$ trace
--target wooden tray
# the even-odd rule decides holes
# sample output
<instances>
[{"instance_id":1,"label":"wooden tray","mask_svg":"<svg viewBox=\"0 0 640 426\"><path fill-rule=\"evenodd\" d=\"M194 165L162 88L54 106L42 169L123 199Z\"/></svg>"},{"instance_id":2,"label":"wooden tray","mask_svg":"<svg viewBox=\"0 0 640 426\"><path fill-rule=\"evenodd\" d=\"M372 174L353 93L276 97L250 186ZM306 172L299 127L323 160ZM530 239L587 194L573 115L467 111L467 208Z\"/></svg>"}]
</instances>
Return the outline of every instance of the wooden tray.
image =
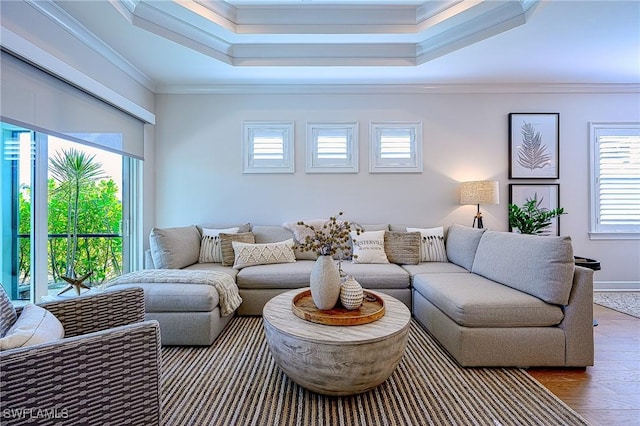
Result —
<instances>
[{"instance_id":1,"label":"wooden tray","mask_svg":"<svg viewBox=\"0 0 640 426\"><path fill-rule=\"evenodd\" d=\"M367 324L375 321L384 316L385 312L384 301L376 294L364 291L365 299L359 309L349 310L341 306L339 301L337 306L330 310L321 310L317 308L313 302L311 295L311 291L308 289L297 294L292 301L292 310L294 314L300 318L311 322L328 325L338 325L343 326Z\"/></svg>"}]
</instances>

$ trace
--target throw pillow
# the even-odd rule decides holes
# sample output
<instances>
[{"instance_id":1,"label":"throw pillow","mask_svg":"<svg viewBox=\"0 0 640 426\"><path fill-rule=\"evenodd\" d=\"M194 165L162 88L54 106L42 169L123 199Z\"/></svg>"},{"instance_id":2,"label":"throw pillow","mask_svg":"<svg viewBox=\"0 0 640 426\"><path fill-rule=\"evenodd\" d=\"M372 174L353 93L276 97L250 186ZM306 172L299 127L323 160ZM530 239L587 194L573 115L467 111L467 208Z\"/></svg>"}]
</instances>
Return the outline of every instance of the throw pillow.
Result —
<instances>
[{"instance_id":1,"label":"throw pillow","mask_svg":"<svg viewBox=\"0 0 640 426\"><path fill-rule=\"evenodd\" d=\"M16 312L14 307L9 297L2 286L0 284L0 338L3 337L10 328L16 322L17 318Z\"/></svg>"},{"instance_id":2,"label":"throw pillow","mask_svg":"<svg viewBox=\"0 0 640 426\"><path fill-rule=\"evenodd\" d=\"M197 263L199 258L201 237L199 232L196 226L187 226L183 227L163 228L152 228L150 235L150 248L153 261L156 268L161 269L179 269Z\"/></svg>"},{"instance_id":3,"label":"throw pillow","mask_svg":"<svg viewBox=\"0 0 640 426\"><path fill-rule=\"evenodd\" d=\"M233 241L232 244L235 255L235 259L233 267L236 269L241 269L248 266L279 263L292 263L296 261L295 255L293 249L294 243L292 238L285 241L275 243L253 244Z\"/></svg>"},{"instance_id":4,"label":"throw pillow","mask_svg":"<svg viewBox=\"0 0 640 426\"><path fill-rule=\"evenodd\" d=\"M358 235L356 231L351 231L350 234L353 245L353 254L352 263L389 263L384 248L384 235L386 231L382 230L380 231L368 231L362 232Z\"/></svg>"},{"instance_id":5,"label":"throw pillow","mask_svg":"<svg viewBox=\"0 0 640 426\"><path fill-rule=\"evenodd\" d=\"M430 228L407 228L407 232L420 232L421 236L421 242L420 249L422 262L448 262L444 240L444 230L442 226L438 227Z\"/></svg>"},{"instance_id":6,"label":"throw pillow","mask_svg":"<svg viewBox=\"0 0 640 426\"><path fill-rule=\"evenodd\" d=\"M4 337L0 338L0 350L5 350L22 347L35 345L57 340L64 337L64 330L62 325L56 317L44 308L33 304L26 304L20 315L13 326L9 329Z\"/></svg>"},{"instance_id":7,"label":"throw pillow","mask_svg":"<svg viewBox=\"0 0 640 426\"><path fill-rule=\"evenodd\" d=\"M255 243L255 238L253 232L244 232L235 234L221 233L219 234L221 243L222 259L222 266L233 266L235 261L235 255L232 243L235 241L239 242L250 243Z\"/></svg>"},{"instance_id":8,"label":"throw pillow","mask_svg":"<svg viewBox=\"0 0 640 426\"><path fill-rule=\"evenodd\" d=\"M414 265L420 263L420 254L421 234L417 232L386 231L384 238L384 246L385 252L390 263Z\"/></svg>"},{"instance_id":9,"label":"throw pillow","mask_svg":"<svg viewBox=\"0 0 640 426\"><path fill-rule=\"evenodd\" d=\"M220 233L235 234L239 232L239 227L231 227L233 228L219 229L202 228L202 237L200 250L199 263L222 263L222 252L220 238Z\"/></svg>"}]
</instances>

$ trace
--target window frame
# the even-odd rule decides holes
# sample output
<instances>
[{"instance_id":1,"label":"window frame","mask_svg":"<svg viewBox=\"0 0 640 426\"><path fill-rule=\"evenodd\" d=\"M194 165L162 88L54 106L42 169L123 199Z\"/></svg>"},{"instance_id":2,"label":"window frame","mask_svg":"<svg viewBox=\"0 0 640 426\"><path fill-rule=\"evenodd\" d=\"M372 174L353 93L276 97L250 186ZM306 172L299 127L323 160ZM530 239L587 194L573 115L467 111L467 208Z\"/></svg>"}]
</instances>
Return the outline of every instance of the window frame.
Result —
<instances>
[{"instance_id":1,"label":"window frame","mask_svg":"<svg viewBox=\"0 0 640 426\"><path fill-rule=\"evenodd\" d=\"M369 173L423 173L423 153L422 122L371 122L369 128L369 142L370 153L369 157L370 161ZM381 156L382 132L387 131L397 131L400 130L408 130L413 138L409 161L382 161Z\"/></svg>"},{"instance_id":2,"label":"window frame","mask_svg":"<svg viewBox=\"0 0 640 426\"><path fill-rule=\"evenodd\" d=\"M291 121L243 121L242 166L242 173L247 174L272 173L295 173L294 160L294 123ZM260 160L260 164L255 164L253 158L254 134L257 132L271 132L280 133L282 140L282 158L271 161L267 160Z\"/></svg>"},{"instance_id":3,"label":"window frame","mask_svg":"<svg viewBox=\"0 0 640 426\"><path fill-rule=\"evenodd\" d=\"M358 149L359 143L358 122L307 122L306 149L306 173L358 173L359 169ZM346 155L345 161L333 161L335 162L324 161L318 157L318 132L324 129L339 131L344 131Z\"/></svg>"},{"instance_id":4,"label":"window frame","mask_svg":"<svg viewBox=\"0 0 640 426\"><path fill-rule=\"evenodd\" d=\"M609 122L589 122L590 159L590 227L589 238L592 240L601 240L608 239L613 240L640 239L640 226L628 225L606 225L600 224L600 172L600 150L598 141L602 131L609 129L612 134L623 132L634 131L640 132L640 123L636 122L625 122L621 123Z\"/></svg>"}]
</instances>

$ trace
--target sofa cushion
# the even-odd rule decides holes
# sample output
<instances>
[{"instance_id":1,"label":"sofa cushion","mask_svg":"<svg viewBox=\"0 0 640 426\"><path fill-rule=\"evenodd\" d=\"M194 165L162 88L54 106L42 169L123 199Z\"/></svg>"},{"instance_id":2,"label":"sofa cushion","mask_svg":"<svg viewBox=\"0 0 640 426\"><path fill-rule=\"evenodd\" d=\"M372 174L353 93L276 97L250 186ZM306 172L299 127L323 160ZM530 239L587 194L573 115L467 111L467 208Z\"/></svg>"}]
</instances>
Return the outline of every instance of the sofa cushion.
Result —
<instances>
[{"instance_id":1,"label":"sofa cushion","mask_svg":"<svg viewBox=\"0 0 640 426\"><path fill-rule=\"evenodd\" d=\"M400 289L409 288L411 280L408 272L398 265L389 263L385 264L356 264L349 262L342 262L341 268L345 274L353 276L361 285L363 288L378 289Z\"/></svg>"},{"instance_id":2,"label":"sofa cushion","mask_svg":"<svg viewBox=\"0 0 640 426\"><path fill-rule=\"evenodd\" d=\"M420 274L415 276L413 281L414 289L459 325L470 327L492 328L501 327L541 327L558 325L562 320L564 315L561 307L546 303L538 298L479 276L467 273L444 273L440 274Z\"/></svg>"},{"instance_id":3,"label":"sofa cushion","mask_svg":"<svg viewBox=\"0 0 640 426\"><path fill-rule=\"evenodd\" d=\"M161 269L179 269L198 262L200 251L200 244L201 236L196 226L186 226L182 227L162 228L152 228L149 239L152 258L156 268Z\"/></svg>"},{"instance_id":4,"label":"sofa cushion","mask_svg":"<svg viewBox=\"0 0 640 426\"><path fill-rule=\"evenodd\" d=\"M250 266L279 263L291 263L296 261L293 249L294 243L292 238L285 241L273 243L255 244L251 244L234 241L232 244L235 255L234 269L241 269Z\"/></svg>"},{"instance_id":5,"label":"sofa cushion","mask_svg":"<svg viewBox=\"0 0 640 426\"><path fill-rule=\"evenodd\" d=\"M575 265L570 237L539 236L519 234L506 232L486 231L480 240L472 268L472 272L508 286L535 296L547 302L562 305L567 305L572 285Z\"/></svg>"},{"instance_id":6,"label":"sofa cushion","mask_svg":"<svg viewBox=\"0 0 640 426\"><path fill-rule=\"evenodd\" d=\"M390 263L400 264L415 265L420 262L420 248L421 234L417 232L409 232L387 231L384 236L384 249Z\"/></svg>"},{"instance_id":7,"label":"sofa cushion","mask_svg":"<svg viewBox=\"0 0 640 426\"><path fill-rule=\"evenodd\" d=\"M241 289L289 289L307 287L309 286L310 276L315 261L307 260L300 260L293 263L289 263L262 265L254 266L240 270L236 279L237 286Z\"/></svg>"},{"instance_id":8,"label":"sofa cushion","mask_svg":"<svg viewBox=\"0 0 640 426\"><path fill-rule=\"evenodd\" d=\"M385 240L385 231L382 230L378 231L365 231L363 232L351 231L350 235L353 246L353 254L352 263L389 263L385 251L384 238Z\"/></svg>"},{"instance_id":9,"label":"sofa cushion","mask_svg":"<svg viewBox=\"0 0 640 426\"><path fill-rule=\"evenodd\" d=\"M202 236L200 251L199 263L222 263L222 254L220 238L219 234L224 233L233 234L239 232L239 227L234 227L230 228L219 229L213 228L201 228Z\"/></svg>"},{"instance_id":10,"label":"sofa cushion","mask_svg":"<svg viewBox=\"0 0 640 426\"><path fill-rule=\"evenodd\" d=\"M449 261L466 269L471 271L476 253L477 248L485 229L478 229L455 224L448 228L446 239L446 247L447 257Z\"/></svg>"},{"instance_id":11,"label":"sofa cushion","mask_svg":"<svg viewBox=\"0 0 640 426\"><path fill-rule=\"evenodd\" d=\"M219 304L219 296L217 291L214 286L203 284L192 284L182 283L178 284L164 283L131 283L129 284L119 284L108 287L107 291L114 291L120 289L138 287L144 289L145 307L145 312L209 312L215 309Z\"/></svg>"},{"instance_id":12,"label":"sofa cushion","mask_svg":"<svg viewBox=\"0 0 640 426\"><path fill-rule=\"evenodd\" d=\"M402 265L403 269L405 269L412 277L418 274L427 273L470 273L462 267L452 263L448 262L422 262L416 265Z\"/></svg>"},{"instance_id":13,"label":"sofa cushion","mask_svg":"<svg viewBox=\"0 0 640 426\"><path fill-rule=\"evenodd\" d=\"M235 280L236 275L237 277L238 270L228 266L224 266L220 263L197 263L184 268L182 269L187 270L210 270L214 271L223 272L231 276Z\"/></svg>"},{"instance_id":14,"label":"sofa cushion","mask_svg":"<svg viewBox=\"0 0 640 426\"><path fill-rule=\"evenodd\" d=\"M254 243L255 239L253 232L245 232L243 233L231 234L221 233L220 235L222 255L222 266L233 266L235 261L235 254L232 243L235 242Z\"/></svg>"},{"instance_id":15,"label":"sofa cushion","mask_svg":"<svg viewBox=\"0 0 640 426\"><path fill-rule=\"evenodd\" d=\"M447 257L444 240L444 230L442 226L438 227L430 228L421 228L407 227L407 232L419 232L421 235L420 254L422 262L448 262Z\"/></svg>"}]
</instances>

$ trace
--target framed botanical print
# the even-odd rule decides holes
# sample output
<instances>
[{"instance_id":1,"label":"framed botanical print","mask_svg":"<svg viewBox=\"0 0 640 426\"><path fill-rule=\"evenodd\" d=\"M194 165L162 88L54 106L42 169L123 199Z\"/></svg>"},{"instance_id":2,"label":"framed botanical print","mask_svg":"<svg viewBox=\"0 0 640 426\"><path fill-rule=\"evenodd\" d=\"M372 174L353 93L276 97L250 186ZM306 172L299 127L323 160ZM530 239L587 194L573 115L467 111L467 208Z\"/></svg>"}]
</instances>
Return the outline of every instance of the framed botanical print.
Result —
<instances>
[{"instance_id":1,"label":"framed botanical print","mask_svg":"<svg viewBox=\"0 0 640 426\"><path fill-rule=\"evenodd\" d=\"M509 204L514 204L522 208L524 205L532 200L535 200L534 207L537 209L544 209L550 211L559 208L559 184L509 184ZM550 226L544 230L540 235L560 235L559 216L550 219ZM509 230L513 232L517 231L510 226Z\"/></svg>"},{"instance_id":2,"label":"framed botanical print","mask_svg":"<svg viewBox=\"0 0 640 426\"><path fill-rule=\"evenodd\" d=\"M509 179L530 179L534 178L549 179L559 179L559 113L509 113Z\"/></svg>"}]
</instances>

